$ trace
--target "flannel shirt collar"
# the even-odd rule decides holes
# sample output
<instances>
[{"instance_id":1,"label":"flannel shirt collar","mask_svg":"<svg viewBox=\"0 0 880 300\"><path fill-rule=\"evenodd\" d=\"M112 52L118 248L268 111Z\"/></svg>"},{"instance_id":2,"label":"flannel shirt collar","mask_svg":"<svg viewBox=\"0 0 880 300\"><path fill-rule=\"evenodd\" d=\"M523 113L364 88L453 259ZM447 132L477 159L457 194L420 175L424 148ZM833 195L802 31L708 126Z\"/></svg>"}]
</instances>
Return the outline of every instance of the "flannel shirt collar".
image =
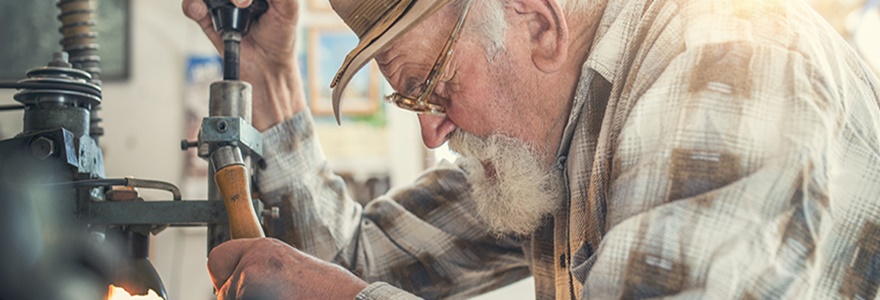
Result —
<instances>
[{"instance_id":1,"label":"flannel shirt collar","mask_svg":"<svg viewBox=\"0 0 880 300\"><path fill-rule=\"evenodd\" d=\"M581 76L576 89L568 121L565 127L556 158L557 162L564 161L568 153L573 135L589 91L590 84L597 74L614 85L616 77L616 71L624 59L624 55L627 45L627 41L631 41L632 30L638 21L638 13L642 10L625 10L626 6L643 4L646 0L632 1L609 0L603 13L595 35L593 44L587 58L582 67Z\"/></svg>"}]
</instances>

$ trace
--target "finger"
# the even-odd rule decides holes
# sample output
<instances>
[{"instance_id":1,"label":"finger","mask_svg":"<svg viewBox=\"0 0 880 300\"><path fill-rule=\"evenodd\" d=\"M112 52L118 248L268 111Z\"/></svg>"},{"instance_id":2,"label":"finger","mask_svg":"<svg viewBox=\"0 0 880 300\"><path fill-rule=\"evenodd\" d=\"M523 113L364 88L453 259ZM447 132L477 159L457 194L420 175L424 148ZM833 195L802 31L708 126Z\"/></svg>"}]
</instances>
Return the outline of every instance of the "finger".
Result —
<instances>
[{"instance_id":1,"label":"finger","mask_svg":"<svg viewBox=\"0 0 880 300\"><path fill-rule=\"evenodd\" d=\"M221 49L222 43L220 35L214 30L211 16L203 0L184 0L182 6L185 15L196 22L212 43L218 50Z\"/></svg>"},{"instance_id":2,"label":"finger","mask_svg":"<svg viewBox=\"0 0 880 300\"><path fill-rule=\"evenodd\" d=\"M247 251L254 239L238 239L223 243L216 247L209 253L208 262L208 271L214 286L217 290L221 290L229 279L233 274L241 259Z\"/></svg>"},{"instance_id":3,"label":"finger","mask_svg":"<svg viewBox=\"0 0 880 300\"><path fill-rule=\"evenodd\" d=\"M262 41L269 40L280 42L279 35L294 36L296 33L296 27L298 19L298 1L294 0L268 0L269 10L252 24L249 38ZM296 39L291 39L290 45L283 45L292 49Z\"/></svg>"},{"instance_id":4,"label":"finger","mask_svg":"<svg viewBox=\"0 0 880 300\"><path fill-rule=\"evenodd\" d=\"M217 300L220 300L235 299L235 294L231 292L233 290L232 285L232 283L227 283L222 286L223 287L217 288L215 285Z\"/></svg>"},{"instance_id":5,"label":"finger","mask_svg":"<svg viewBox=\"0 0 880 300\"><path fill-rule=\"evenodd\" d=\"M298 0L268 0L269 10L266 14L272 13L280 17L287 18L291 18L295 17L297 12L298 6Z\"/></svg>"},{"instance_id":6,"label":"finger","mask_svg":"<svg viewBox=\"0 0 880 300\"><path fill-rule=\"evenodd\" d=\"M210 21L206 5L203 0L184 0L182 3L182 8L186 16L198 22L205 20Z\"/></svg>"}]
</instances>

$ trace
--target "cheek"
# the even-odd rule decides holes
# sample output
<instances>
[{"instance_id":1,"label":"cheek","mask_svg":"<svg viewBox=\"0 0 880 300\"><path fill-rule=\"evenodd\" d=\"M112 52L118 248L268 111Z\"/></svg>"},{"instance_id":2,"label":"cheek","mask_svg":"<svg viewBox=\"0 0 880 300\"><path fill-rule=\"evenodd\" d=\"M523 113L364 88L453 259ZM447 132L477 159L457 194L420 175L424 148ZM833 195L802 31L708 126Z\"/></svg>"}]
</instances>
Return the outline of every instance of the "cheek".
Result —
<instances>
[{"instance_id":1,"label":"cheek","mask_svg":"<svg viewBox=\"0 0 880 300\"><path fill-rule=\"evenodd\" d=\"M452 102L448 106L447 116L459 127L466 131L481 136L487 136L493 133L513 134L517 131L514 127L518 118L515 107L512 102L515 98L518 83L509 80L516 80L518 76L512 66L507 52L495 62L489 62L481 45L467 44L460 44L462 48L456 65L458 86L452 97Z\"/></svg>"},{"instance_id":2,"label":"cheek","mask_svg":"<svg viewBox=\"0 0 880 300\"><path fill-rule=\"evenodd\" d=\"M500 91L501 83L495 81L493 76L488 73L475 72L460 84L460 89L449 107L448 116L451 120L465 131L481 136L486 136L493 133L506 131L498 126L508 117L504 103L505 95ZM491 68L487 66L484 70Z\"/></svg>"}]
</instances>

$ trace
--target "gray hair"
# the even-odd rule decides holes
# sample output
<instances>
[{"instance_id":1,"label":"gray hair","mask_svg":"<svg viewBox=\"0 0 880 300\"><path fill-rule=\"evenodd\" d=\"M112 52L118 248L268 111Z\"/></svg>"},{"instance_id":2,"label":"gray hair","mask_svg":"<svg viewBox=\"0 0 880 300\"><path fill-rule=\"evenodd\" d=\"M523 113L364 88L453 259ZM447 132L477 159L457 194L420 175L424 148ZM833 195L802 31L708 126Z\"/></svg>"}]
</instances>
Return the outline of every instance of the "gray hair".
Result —
<instances>
[{"instance_id":1,"label":"gray hair","mask_svg":"<svg viewBox=\"0 0 880 300\"><path fill-rule=\"evenodd\" d=\"M508 23L505 16L505 7L508 1L500 0L480 1L486 4L483 16L477 20L474 25L482 38L486 51L485 55L489 62L494 62L500 54L504 53L505 47L506 32L508 28Z\"/></svg>"},{"instance_id":2,"label":"gray hair","mask_svg":"<svg viewBox=\"0 0 880 300\"><path fill-rule=\"evenodd\" d=\"M505 17L504 9L507 4L508 0L491 0L487 1L479 1L486 4L483 16L473 25L477 30L485 45L486 49L486 56L489 62L494 62L500 54L504 53L505 49L505 44L506 32L508 28L508 23ZM586 0L556 0L563 12L576 12L584 8L590 1Z\"/></svg>"}]
</instances>

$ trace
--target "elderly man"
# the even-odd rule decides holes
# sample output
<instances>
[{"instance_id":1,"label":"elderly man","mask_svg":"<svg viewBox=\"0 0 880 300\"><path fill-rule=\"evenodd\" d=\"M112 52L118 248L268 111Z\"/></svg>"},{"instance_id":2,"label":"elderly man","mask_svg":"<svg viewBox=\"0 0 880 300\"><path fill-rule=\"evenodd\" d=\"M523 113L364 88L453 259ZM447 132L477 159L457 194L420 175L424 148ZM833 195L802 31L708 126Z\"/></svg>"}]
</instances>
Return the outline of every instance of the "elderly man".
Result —
<instances>
[{"instance_id":1,"label":"elderly man","mask_svg":"<svg viewBox=\"0 0 880 300\"><path fill-rule=\"evenodd\" d=\"M254 124L263 132L269 167L256 175L265 202L283 208L285 230L273 234L287 243L269 239L232 241L215 248L209 257L209 270L223 300L245 297L347 299L459 298L481 293L533 275L538 299L678 297L687 298L875 298L880 282L880 92L877 79L836 34L804 2L788 0L329 0L337 13L361 39L334 80L334 105L354 72L373 58L396 92L387 98L402 108L418 112L423 139L429 148L446 142L463 157L430 170L412 185L397 189L362 208L349 198L340 179L331 173L316 142L312 121L305 104L294 49L298 8L295 0L275 0L243 42L242 77L254 84ZM184 0L185 13L200 24L214 43L219 43L201 0Z\"/></svg>"}]
</instances>

